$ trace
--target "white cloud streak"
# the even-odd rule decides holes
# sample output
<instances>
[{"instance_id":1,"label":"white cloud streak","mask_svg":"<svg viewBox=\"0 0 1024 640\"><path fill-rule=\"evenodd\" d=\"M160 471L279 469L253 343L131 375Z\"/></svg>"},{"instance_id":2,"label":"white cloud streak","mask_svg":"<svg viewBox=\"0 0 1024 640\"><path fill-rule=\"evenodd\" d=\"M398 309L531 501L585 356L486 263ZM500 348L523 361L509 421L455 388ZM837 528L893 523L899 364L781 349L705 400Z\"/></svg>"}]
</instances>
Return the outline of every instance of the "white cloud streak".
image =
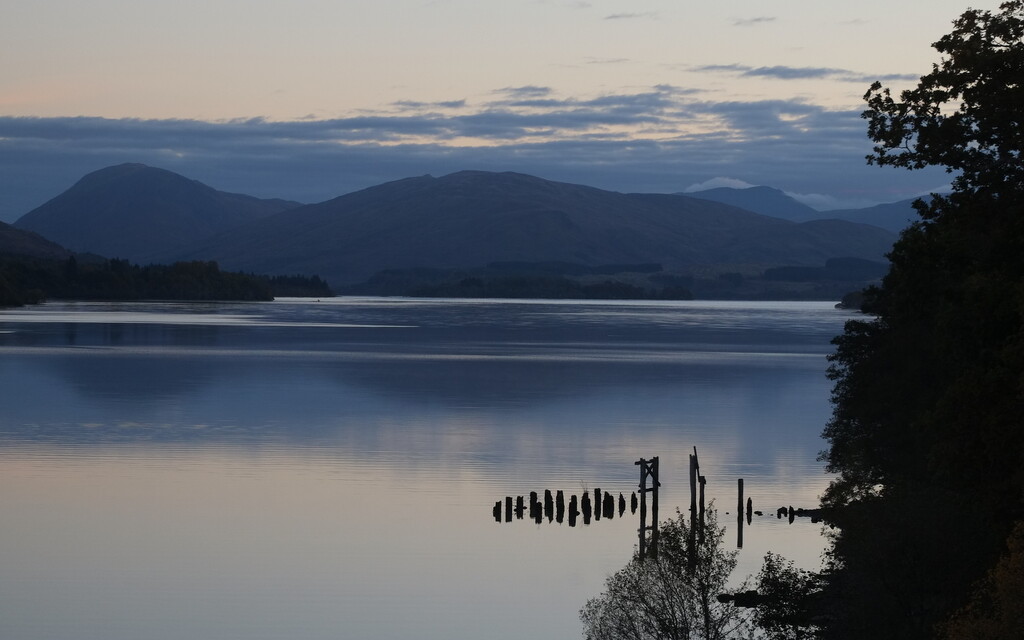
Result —
<instances>
[{"instance_id":1,"label":"white cloud streak","mask_svg":"<svg viewBox=\"0 0 1024 640\"><path fill-rule=\"evenodd\" d=\"M759 17L743 18L736 18L731 21L733 25L742 27L759 25L774 22L778 19L771 16L757 16Z\"/></svg>"},{"instance_id":2,"label":"white cloud streak","mask_svg":"<svg viewBox=\"0 0 1024 640\"><path fill-rule=\"evenodd\" d=\"M689 71L701 73L723 73L750 78L765 78L785 80L828 79L844 82L868 83L878 80L883 82L904 81L915 81L919 79L919 75L909 74L867 74L839 68L815 67L796 67L779 65L773 66L754 67L738 64L727 65L708 65L689 67Z\"/></svg>"}]
</instances>

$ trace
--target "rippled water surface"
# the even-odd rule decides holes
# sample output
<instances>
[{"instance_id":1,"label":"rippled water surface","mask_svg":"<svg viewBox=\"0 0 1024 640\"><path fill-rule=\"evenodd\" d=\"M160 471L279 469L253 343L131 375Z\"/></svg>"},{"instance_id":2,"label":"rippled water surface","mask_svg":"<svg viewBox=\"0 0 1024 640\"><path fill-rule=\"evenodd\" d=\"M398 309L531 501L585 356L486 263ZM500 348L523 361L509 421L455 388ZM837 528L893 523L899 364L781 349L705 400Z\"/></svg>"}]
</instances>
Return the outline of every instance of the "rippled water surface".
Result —
<instances>
[{"instance_id":1,"label":"rippled water surface","mask_svg":"<svg viewBox=\"0 0 1024 640\"><path fill-rule=\"evenodd\" d=\"M249 304L55 303L0 313L0 637L24 639L337 638L579 638L577 611L630 556L637 538L636 515L569 527L567 523L495 522L491 513L495 500L547 489L576 493L597 488L629 496L639 482L636 459L660 456L662 516L688 504L688 454L696 447L730 545L736 545L736 479L763 515L745 528L738 577L755 572L766 549L815 567L822 547L818 525L775 519L777 506L812 506L828 480L815 460L829 411L825 355L849 314L824 303L466 301L338 298Z\"/></svg>"}]
</instances>

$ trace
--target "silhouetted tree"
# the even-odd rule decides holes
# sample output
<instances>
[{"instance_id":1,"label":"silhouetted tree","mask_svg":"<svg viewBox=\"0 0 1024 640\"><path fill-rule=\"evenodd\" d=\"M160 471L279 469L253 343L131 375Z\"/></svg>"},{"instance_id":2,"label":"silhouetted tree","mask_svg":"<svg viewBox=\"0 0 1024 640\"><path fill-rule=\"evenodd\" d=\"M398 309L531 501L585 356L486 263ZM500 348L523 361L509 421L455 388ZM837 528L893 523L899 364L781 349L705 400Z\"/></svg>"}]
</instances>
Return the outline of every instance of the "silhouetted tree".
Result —
<instances>
[{"instance_id":1,"label":"silhouetted tree","mask_svg":"<svg viewBox=\"0 0 1024 640\"><path fill-rule=\"evenodd\" d=\"M758 602L754 612L754 621L764 637L773 640L802 640L816 636L818 618L823 615L818 600L821 589L820 576L813 572L797 568L794 563L777 554L767 553L757 579Z\"/></svg>"},{"instance_id":2,"label":"silhouetted tree","mask_svg":"<svg viewBox=\"0 0 1024 640\"><path fill-rule=\"evenodd\" d=\"M866 94L868 131L876 146L869 162L915 169L938 164L955 174L952 194L916 203L922 219L904 231L891 254L892 267L879 288L867 291L864 306L875 318L848 323L831 360L834 413L823 434L830 446L823 454L829 470L838 474L822 499L839 529L833 539L822 601L830 616L821 633L824 638L931 638L942 621L966 602L973 583L994 565L1015 520L1024 515L1024 242L1024 1L1003 2L998 12L968 10L955 21L953 31L933 44L943 57L915 88L895 96L876 82Z\"/></svg>"},{"instance_id":3,"label":"silhouetted tree","mask_svg":"<svg viewBox=\"0 0 1024 640\"><path fill-rule=\"evenodd\" d=\"M727 581L736 564L737 552L723 550L722 543L724 529L718 527L715 513L712 509L707 511L705 519L704 544L699 547L695 567L690 569L688 553L689 527L687 517L677 512L677 518L661 522L657 558L640 559L637 553L626 566L607 579L605 592L587 602L580 612L587 640L717 640L750 637L753 631L748 610L738 608L731 602L719 602L717 596L725 591Z\"/></svg>"}]
</instances>

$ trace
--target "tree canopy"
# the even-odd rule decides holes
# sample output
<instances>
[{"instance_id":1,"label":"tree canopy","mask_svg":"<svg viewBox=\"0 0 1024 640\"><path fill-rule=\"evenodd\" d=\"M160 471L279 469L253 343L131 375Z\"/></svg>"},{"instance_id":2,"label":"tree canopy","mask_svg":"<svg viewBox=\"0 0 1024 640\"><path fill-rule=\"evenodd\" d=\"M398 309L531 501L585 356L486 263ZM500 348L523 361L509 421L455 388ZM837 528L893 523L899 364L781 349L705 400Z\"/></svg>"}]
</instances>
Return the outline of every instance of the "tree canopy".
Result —
<instances>
[{"instance_id":1,"label":"tree canopy","mask_svg":"<svg viewBox=\"0 0 1024 640\"><path fill-rule=\"evenodd\" d=\"M916 169L932 166L944 166L950 172L958 172L953 185L956 192L1006 187L1016 191L1024 180L1024 157L1020 154L1024 141L1022 63L1024 59L1024 14L1020 0L1002 3L999 13L970 9L954 21L954 29L932 45L943 57L915 88L901 92L897 101L889 90L876 81L865 96L869 108L863 115L869 120L868 133L876 144L868 162Z\"/></svg>"},{"instance_id":2,"label":"tree canopy","mask_svg":"<svg viewBox=\"0 0 1024 640\"><path fill-rule=\"evenodd\" d=\"M657 558L641 558L637 552L627 565L607 579L605 593L588 601L580 613L587 640L722 640L747 636L752 628L749 613L730 602L720 602L716 596L726 591L726 584L736 564L736 552L722 548L723 528L718 527L715 514L712 508L705 513L703 543L698 546L695 561L691 566L689 552L690 528L685 516L677 511L677 518L661 522Z\"/></svg>"},{"instance_id":3,"label":"tree canopy","mask_svg":"<svg viewBox=\"0 0 1024 640\"><path fill-rule=\"evenodd\" d=\"M967 10L955 21L953 30L933 45L943 58L915 87L898 95L876 82L866 94L868 133L875 146L870 163L915 169L938 164L954 174L952 193L917 204L923 219L904 231L891 254L892 267L879 288L867 291L865 309L875 317L848 323L831 359L834 413L823 434L829 446L821 457L837 476L822 499L839 528L833 539L824 597L830 611L823 638L932 638L942 622L966 602L974 584L995 564L1016 521L1024 518L1024 163L1024 1L1003 2L998 11Z\"/></svg>"}]
</instances>

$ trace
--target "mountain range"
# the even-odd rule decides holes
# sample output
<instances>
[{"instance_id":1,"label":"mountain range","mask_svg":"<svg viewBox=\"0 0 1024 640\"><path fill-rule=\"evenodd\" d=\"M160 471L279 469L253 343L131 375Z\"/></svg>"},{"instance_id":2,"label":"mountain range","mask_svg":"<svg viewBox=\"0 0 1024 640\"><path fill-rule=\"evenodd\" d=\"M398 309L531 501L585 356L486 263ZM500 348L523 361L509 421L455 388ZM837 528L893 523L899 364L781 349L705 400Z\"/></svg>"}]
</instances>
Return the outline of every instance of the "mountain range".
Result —
<instances>
[{"instance_id":1,"label":"mountain range","mask_svg":"<svg viewBox=\"0 0 1024 640\"><path fill-rule=\"evenodd\" d=\"M745 188L722 187L687 193L685 195L732 205L751 211L796 222L803 222L822 219L834 219L876 226L897 233L919 217L911 204L917 199L909 199L865 208L818 211L798 201L780 190L764 186Z\"/></svg>"},{"instance_id":2,"label":"mountain range","mask_svg":"<svg viewBox=\"0 0 1024 640\"><path fill-rule=\"evenodd\" d=\"M882 262L896 236L891 230L841 219L811 219L813 210L792 207L791 214L809 218L802 221L783 219L777 191L761 188L749 194L726 194L720 190L691 194L626 194L520 174L464 171L440 177L422 176L393 181L319 203L305 204L226 193L168 171L137 164L124 164L91 172L62 194L20 218L14 227L38 234L69 249L146 263L182 260L215 260L225 269L272 274L317 274L336 286L361 282L384 270L473 268L496 262L558 262L589 265L657 263L667 271L788 266L817 267L842 256ZM733 195L749 196L745 207L713 200ZM771 203L775 217L762 212Z\"/></svg>"}]
</instances>

